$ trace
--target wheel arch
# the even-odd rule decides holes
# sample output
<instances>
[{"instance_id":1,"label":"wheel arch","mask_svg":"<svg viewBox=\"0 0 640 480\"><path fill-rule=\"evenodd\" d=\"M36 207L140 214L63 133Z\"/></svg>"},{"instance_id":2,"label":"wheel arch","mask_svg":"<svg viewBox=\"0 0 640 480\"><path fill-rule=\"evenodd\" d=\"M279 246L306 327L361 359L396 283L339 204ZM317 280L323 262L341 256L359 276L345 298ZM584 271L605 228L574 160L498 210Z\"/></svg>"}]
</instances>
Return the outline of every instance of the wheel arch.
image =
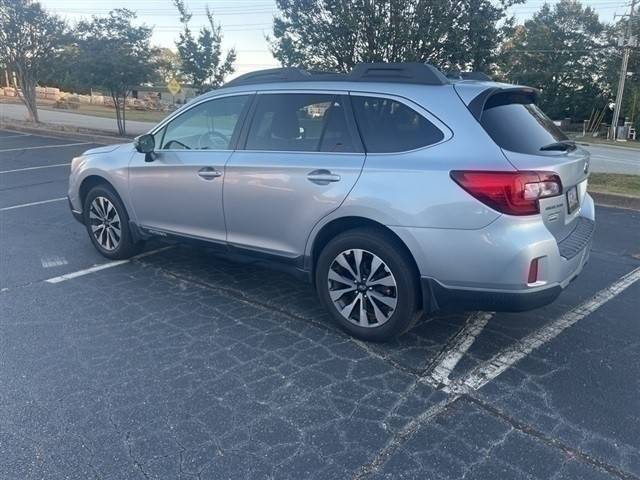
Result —
<instances>
[{"instance_id":1,"label":"wheel arch","mask_svg":"<svg viewBox=\"0 0 640 480\"><path fill-rule=\"evenodd\" d=\"M106 186L113 190L122 203L122 198L121 198L113 184L104 177L99 175L92 174L84 178L81 183L78 191L79 193L79 197L82 208L84 212L84 206L86 198L88 194L93 188L97 186L102 185Z\"/></svg>"},{"instance_id":2,"label":"wheel arch","mask_svg":"<svg viewBox=\"0 0 640 480\"><path fill-rule=\"evenodd\" d=\"M79 198L82 210L84 213L84 206L87 196L92 189L97 186L104 186L112 190L114 194L122 204L127 218L128 218L128 223L133 240L136 242L149 238L141 232L136 223L132 219L132 214L131 210L127 205L112 182L103 176L94 174L91 174L83 179L78 190L78 198Z\"/></svg>"},{"instance_id":3,"label":"wheel arch","mask_svg":"<svg viewBox=\"0 0 640 480\"><path fill-rule=\"evenodd\" d=\"M393 242L400 248L410 261L414 269L414 273L419 277L419 270L415 258L406 244L393 230L379 222L364 217L354 216L347 216L334 219L323 225L314 237L309 251L307 268L311 271L311 278L314 279L317 260L322 250L332 238L339 234L349 230L362 229L372 229L379 232Z\"/></svg>"}]
</instances>

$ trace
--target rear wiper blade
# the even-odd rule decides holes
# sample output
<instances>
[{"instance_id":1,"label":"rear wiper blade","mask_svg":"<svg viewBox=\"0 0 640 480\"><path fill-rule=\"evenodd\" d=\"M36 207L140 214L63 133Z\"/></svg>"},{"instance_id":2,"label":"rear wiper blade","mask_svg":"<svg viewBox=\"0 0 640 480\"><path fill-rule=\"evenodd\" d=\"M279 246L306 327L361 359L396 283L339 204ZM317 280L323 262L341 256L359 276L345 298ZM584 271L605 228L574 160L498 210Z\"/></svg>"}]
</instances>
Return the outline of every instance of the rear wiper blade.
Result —
<instances>
[{"instance_id":1,"label":"rear wiper blade","mask_svg":"<svg viewBox=\"0 0 640 480\"><path fill-rule=\"evenodd\" d=\"M564 141L555 142L544 146L540 148L540 151L574 151L577 147L575 141L571 140L562 140Z\"/></svg>"}]
</instances>

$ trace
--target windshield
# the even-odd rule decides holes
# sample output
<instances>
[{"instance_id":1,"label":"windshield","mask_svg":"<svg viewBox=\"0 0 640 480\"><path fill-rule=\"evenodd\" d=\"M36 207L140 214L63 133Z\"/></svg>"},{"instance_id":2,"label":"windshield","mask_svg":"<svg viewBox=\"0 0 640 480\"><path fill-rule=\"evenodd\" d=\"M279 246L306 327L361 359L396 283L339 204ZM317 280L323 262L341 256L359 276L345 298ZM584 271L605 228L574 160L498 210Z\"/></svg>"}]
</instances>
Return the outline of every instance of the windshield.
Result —
<instances>
[{"instance_id":1,"label":"windshield","mask_svg":"<svg viewBox=\"0 0 640 480\"><path fill-rule=\"evenodd\" d=\"M540 154L541 148L555 143L568 140L567 136L550 120L538 106L532 103L514 103L488 102L481 118L481 124L494 141L503 149L519 153Z\"/></svg>"}]
</instances>

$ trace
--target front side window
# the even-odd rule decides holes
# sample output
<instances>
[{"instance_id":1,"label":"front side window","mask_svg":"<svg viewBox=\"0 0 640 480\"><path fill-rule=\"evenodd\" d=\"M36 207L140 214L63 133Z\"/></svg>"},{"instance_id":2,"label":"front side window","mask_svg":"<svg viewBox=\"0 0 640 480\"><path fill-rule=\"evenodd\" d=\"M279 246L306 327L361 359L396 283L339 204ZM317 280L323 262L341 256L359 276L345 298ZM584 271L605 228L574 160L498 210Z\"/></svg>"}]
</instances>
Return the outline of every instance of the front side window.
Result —
<instances>
[{"instance_id":1,"label":"front side window","mask_svg":"<svg viewBox=\"0 0 640 480\"><path fill-rule=\"evenodd\" d=\"M368 153L383 153L400 152L412 150L440 142L444 137L443 132L427 119L406 105L391 99L379 97L369 97L354 95L352 99L357 122Z\"/></svg>"},{"instance_id":2,"label":"front side window","mask_svg":"<svg viewBox=\"0 0 640 480\"><path fill-rule=\"evenodd\" d=\"M247 138L246 149L251 150L278 151L296 151L351 152L355 151L355 145L346 120L346 114L339 96L328 94L292 94L264 94L258 96L258 102Z\"/></svg>"},{"instance_id":3,"label":"front side window","mask_svg":"<svg viewBox=\"0 0 640 480\"><path fill-rule=\"evenodd\" d=\"M242 95L221 98L205 102L192 108L173 120L166 126L161 149L166 150L175 150L179 149L192 150L227 150L231 148L231 140L239 118L250 96Z\"/></svg>"}]
</instances>

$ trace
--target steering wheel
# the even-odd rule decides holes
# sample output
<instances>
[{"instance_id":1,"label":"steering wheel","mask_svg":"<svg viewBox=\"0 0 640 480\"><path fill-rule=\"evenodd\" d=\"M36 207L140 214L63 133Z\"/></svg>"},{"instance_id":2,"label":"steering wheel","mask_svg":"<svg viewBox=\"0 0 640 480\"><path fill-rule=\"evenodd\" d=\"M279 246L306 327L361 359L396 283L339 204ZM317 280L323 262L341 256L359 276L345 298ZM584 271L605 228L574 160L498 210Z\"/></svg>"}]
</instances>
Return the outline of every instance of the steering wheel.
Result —
<instances>
[{"instance_id":1,"label":"steering wheel","mask_svg":"<svg viewBox=\"0 0 640 480\"><path fill-rule=\"evenodd\" d=\"M163 148L164 149L173 149L171 148L175 145L174 144L179 146L183 148L184 149L191 149L190 147L181 142L177 140L171 140L165 144Z\"/></svg>"},{"instance_id":2,"label":"steering wheel","mask_svg":"<svg viewBox=\"0 0 640 480\"><path fill-rule=\"evenodd\" d=\"M209 148L211 143L216 143L216 139L222 140L226 148L230 141L230 137L227 136L219 132L214 130L215 131L210 131L202 134L198 139L197 146L198 149L205 149ZM207 143L203 145L206 138Z\"/></svg>"}]
</instances>

